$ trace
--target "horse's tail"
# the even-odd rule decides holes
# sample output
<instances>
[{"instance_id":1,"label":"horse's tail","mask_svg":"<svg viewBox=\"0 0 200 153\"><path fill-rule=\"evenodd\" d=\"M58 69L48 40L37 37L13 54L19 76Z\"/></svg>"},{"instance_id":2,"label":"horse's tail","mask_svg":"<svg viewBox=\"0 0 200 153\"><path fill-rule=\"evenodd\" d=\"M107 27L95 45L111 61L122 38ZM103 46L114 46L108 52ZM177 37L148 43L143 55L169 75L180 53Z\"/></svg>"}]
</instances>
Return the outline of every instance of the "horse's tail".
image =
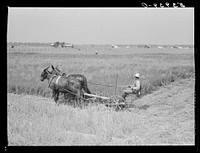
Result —
<instances>
[{"instance_id":1,"label":"horse's tail","mask_svg":"<svg viewBox=\"0 0 200 153\"><path fill-rule=\"evenodd\" d=\"M86 78L84 84L83 82L84 91L89 94L91 94L91 93L87 85L87 81Z\"/></svg>"},{"instance_id":2,"label":"horse's tail","mask_svg":"<svg viewBox=\"0 0 200 153\"><path fill-rule=\"evenodd\" d=\"M86 89L88 94L91 94L90 90L88 88L86 83Z\"/></svg>"},{"instance_id":3,"label":"horse's tail","mask_svg":"<svg viewBox=\"0 0 200 153\"><path fill-rule=\"evenodd\" d=\"M87 81L85 81L83 85L83 89L86 93L91 94L90 90L89 90L87 85ZM85 98L87 99L91 97L84 95L84 99Z\"/></svg>"},{"instance_id":4,"label":"horse's tail","mask_svg":"<svg viewBox=\"0 0 200 153\"><path fill-rule=\"evenodd\" d=\"M81 84L83 85L83 89L86 93L91 94L90 90L88 89L87 84L83 83L85 84Z\"/></svg>"}]
</instances>

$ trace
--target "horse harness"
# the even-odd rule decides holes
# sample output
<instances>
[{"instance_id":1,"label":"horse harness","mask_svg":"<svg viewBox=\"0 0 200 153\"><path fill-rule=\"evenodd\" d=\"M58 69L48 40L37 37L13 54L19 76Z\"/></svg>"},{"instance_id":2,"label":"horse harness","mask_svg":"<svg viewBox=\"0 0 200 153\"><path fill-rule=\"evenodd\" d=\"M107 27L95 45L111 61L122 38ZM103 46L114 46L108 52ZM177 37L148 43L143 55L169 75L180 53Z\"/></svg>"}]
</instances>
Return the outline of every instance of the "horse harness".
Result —
<instances>
[{"instance_id":1,"label":"horse harness","mask_svg":"<svg viewBox=\"0 0 200 153\"><path fill-rule=\"evenodd\" d=\"M54 76L50 78L48 85L49 88L51 86L49 85L53 82L51 81L58 75L54 75ZM57 83L61 76L59 76L56 81L56 83Z\"/></svg>"},{"instance_id":2,"label":"horse harness","mask_svg":"<svg viewBox=\"0 0 200 153\"><path fill-rule=\"evenodd\" d=\"M50 79L48 85L49 88L51 86L49 85L53 82L51 81L58 75L55 75L51 78ZM56 80L56 84L57 84L59 80L62 76L59 75L57 79ZM77 96L77 95L70 91L66 89L65 88L66 91L76 96ZM87 100L87 99L80 97L81 99L86 100ZM66 75L66 76L67 77L69 74Z\"/></svg>"},{"instance_id":3,"label":"horse harness","mask_svg":"<svg viewBox=\"0 0 200 153\"><path fill-rule=\"evenodd\" d=\"M50 87L50 85L52 82L52 80L58 75L54 75L49 81L49 83L48 87ZM58 82L62 75L66 73L62 73L61 71L62 74L58 76L58 78L56 80L56 84L58 84ZM66 74L65 78L66 77L67 77L71 74Z\"/></svg>"}]
</instances>

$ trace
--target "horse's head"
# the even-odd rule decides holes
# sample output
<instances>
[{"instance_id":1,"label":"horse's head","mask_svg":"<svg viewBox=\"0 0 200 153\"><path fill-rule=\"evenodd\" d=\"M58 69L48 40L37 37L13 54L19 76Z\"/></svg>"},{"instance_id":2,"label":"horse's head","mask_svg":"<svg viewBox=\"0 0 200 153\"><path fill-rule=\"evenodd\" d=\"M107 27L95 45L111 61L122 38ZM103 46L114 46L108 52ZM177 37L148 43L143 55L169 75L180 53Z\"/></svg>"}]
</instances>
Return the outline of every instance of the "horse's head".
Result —
<instances>
[{"instance_id":1,"label":"horse's head","mask_svg":"<svg viewBox=\"0 0 200 153\"><path fill-rule=\"evenodd\" d=\"M49 67L48 67L42 71L40 79L42 81L44 81L47 77L50 72L48 70Z\"/></svg>"}]
</instances>

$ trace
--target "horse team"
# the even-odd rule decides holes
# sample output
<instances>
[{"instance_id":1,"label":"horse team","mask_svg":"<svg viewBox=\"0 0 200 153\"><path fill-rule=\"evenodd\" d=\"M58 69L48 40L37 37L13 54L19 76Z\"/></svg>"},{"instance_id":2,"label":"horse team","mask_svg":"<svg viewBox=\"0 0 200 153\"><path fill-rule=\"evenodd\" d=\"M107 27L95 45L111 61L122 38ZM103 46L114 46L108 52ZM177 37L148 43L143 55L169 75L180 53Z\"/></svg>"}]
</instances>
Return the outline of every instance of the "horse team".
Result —
<instances>
[{"instance_id":1,"label":"horse team","mask_svg":"<svg viewBox=\"0 0 200 153\"><path fill-rule=\"evenodd\" d=\"M54 101L57 103L59 96L60 93L64 93L64 94L65 99L67 95L68 98L75 98L77 102L81 102L83 100L89 98L86 96L84 96L84 92L90 94L91 94L90 90L89 90L87 85L87 81L86 77L81 74L68 74L61 72L58 68L51 65L52 69L52 71L50 71L48 70L50 66L44 69L41 74L40 80L43 81L46 79L48 80L48 86L51 90L52 88L52 98L54 98Z\"/></svg>"}]
</instances>

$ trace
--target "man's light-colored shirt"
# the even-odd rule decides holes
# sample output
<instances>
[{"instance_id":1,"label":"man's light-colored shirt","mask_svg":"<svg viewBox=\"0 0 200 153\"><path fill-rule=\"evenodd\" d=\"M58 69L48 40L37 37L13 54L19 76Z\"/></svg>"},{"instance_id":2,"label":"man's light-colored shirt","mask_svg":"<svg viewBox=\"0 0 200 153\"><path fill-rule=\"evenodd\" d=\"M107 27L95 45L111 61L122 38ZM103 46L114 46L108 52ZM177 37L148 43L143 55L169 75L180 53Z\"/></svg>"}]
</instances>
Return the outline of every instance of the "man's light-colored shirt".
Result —
<instances>
[{"instance_id":1,"label":"man's light-colored shirt","mask_svg":"<svg viewBox=\"0 0 200 153\"><path fill-rule=\"evenodd\" d=\"M138 80L137 79L131 87L131 88L135 90L139 90L140 88L140 81Z\"/></svg>"}]
</instances>

